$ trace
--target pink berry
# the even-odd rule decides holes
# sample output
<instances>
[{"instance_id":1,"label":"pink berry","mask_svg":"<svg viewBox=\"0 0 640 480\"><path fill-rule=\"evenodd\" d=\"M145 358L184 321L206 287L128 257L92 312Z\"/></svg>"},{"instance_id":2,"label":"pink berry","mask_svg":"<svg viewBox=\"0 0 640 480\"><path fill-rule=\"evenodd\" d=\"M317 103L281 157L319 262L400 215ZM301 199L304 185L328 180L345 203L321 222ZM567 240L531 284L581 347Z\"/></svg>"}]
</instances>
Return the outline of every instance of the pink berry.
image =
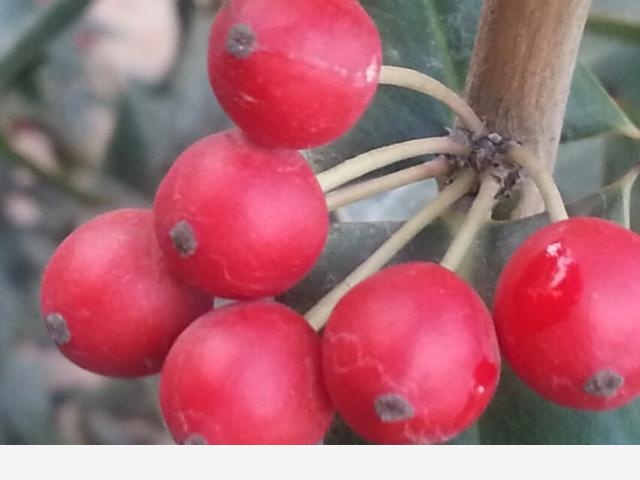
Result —
<instances>
[{"instance_id":1,"label":"pink berry","mask_svg":"<svg viewBox=\"0 0 640 480\"><path fill-rule=\"evenodd\" d=\"M176 275L184 281L216 296L241 299L266 297L280 294L301 280L314 265L322 251L328 234L328 212L322 191L311 169L300 154L294 151L264 149L250 142L238 131L228 131L204 138L184 152L173 166L159 187L154 206L158 240Z\"/></svg>"},{"instance_id":2,"label":"pink berry","mask_svg":"<svg viewBox=\"0 0 640 480\"><path fill-rule=\"evenodd\" d=\"M381 40L375 24L360 4L354 0L231 0L219 11L212 28L209 51L209 73L213 89L222 106L232 119L251 139L266 146L301 149L329 143L345 133L360 119L375 94L381 65Z\"/></svg>"},{"instance_id":3,"label":"pink berry","mask_svg":"<svg viewBox=\"0 0 640 480\"><path fill-rule=\"evenodd\" d=\"M514 370L530 387L550 401L572 408L591 410L607 410L627 404L640 394L640 324L638 310L640 295L640 236L612 222L600 219L576 217L547 226L530 236L514 254L502 273L497 286L494 309L497 330L504 355Z\"/></svg>"},{"instance_id":4,"label":"pink berry","mask_svg":"<svg viewBox=\"0 0 640 480\"><path fill-rule=\"evenodd\" d=\"M225 307L203 316L190 326L176 341L163 368L160 385L160 402L164 418L176 442L184 444L315 444L322 440L332 420L333 411L322 385L320 357L320 339L301 316L283 305L268 301L255 301Z\"/></svg>"},{"instance_id":5,"label":"pink berry","mask_svg":"<svg viewBox=\"0 0 640 480\"><path fill-rule=\"evenodd\" d=\"M367 440L384 444L426 444L443 442L461 433L480 416L487 406L496 388L500 367L499 351L492 320L483 302L469 286L453 273L436 264L410 263L387 268L354 287L339 303L330 318L323 337L323 369L327 389L339 413L354 430Z\"/></svg>"},{"instance_id":6,"label":"pink berry","mask_svg":"<svg viewBox=\"0 0 640 480\"><path fill-rule=\"evenodd\" d=\"M174 340L191 322L211 307L212 299L179 283L169 272L167 264L158 247L153 230L153 216L150 210L124 209L102 215L81 226L68 237L55 252L44 273L41 294L41 307L48 332L59 348L71 361L88 370L105 375L131 377L158 373Z\"/></svg>"}]
</instances>

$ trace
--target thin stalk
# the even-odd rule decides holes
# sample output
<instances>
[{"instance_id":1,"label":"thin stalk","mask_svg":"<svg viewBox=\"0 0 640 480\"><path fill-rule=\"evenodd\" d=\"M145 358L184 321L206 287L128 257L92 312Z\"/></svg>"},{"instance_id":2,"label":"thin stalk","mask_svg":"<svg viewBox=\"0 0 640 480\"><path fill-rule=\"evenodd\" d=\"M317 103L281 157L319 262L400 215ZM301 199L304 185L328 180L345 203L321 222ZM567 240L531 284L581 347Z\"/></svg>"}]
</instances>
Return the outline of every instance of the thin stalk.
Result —
<instances>
[{"instance_id":1,"label":"thin stalk","mask_svg":"<svg viewBox=\"0 0 640 480\"><path fill-rule=\"evenodd\" d=\"M336 190L327 194L326 199L329 210L333 211L350 204L402 186L428 179L438 177L450 173L451 169L450 162L443 158L438 158L419 165L407 168L397 172Z\"/></svg>"},{"instance_id":2,"label":"thin stalk","mask_svg":"<svg viewBox=\"0 0 640 480\"><path fill-rule=\"evenodd\" d=\"M516 164L523 168L536 186L543 200L550 217L553 222L564 220L568 218L568 214L566 209L560 192L555 182L552 174L547 168L545 163L541 162L537 156L529 149L519 145L513 145L509 150L507 154L509 159Z\"/></svg>"},{"instance_id":3,"label":"thin stalk","mask_svg":"<svg viewBox=\"0 0 640 480\"><path fill-rule=\"evenodd\" d=\"M486 130L483 122L464 99L458 94L430 76L414 70L406 68L385 65L382 67L379 82L381 84L407 88L430 96L440 101L449 107L458 117L461 123L467 128L477 134L481 134Z\"/></svg>"},{"instance_id":4,"label":"thin stalk","mask_svg":"<svg viewBox=\"0 0 640 480\"><path fill-rule=\"evenodd\" d=\"M469 153L468 147L453 140L449 137L433 137L403 142L379 148L359 155L343 162L335 167L318 174L317 178L324 192L328 192L337 188L368 173L404 160L424 155L437 154L465 155Z\"/></svg>"},{"instance_id":5,"label":"thin stalk","mask_svg":"<svg viewBox=\"0 0 640 480\"><path fill-rule=\"evenodd\" d=\"M490 174L484 176L478 193L462 224L453 241L450 245L441 262L442 266L452 271L456 271L462 262L482 226L491 220L492 212L497 202L496 197L500 189L500 185L492 175Z\"/></svg>"},{"instance_id":6,"label":"thin stalk","mask_svg":"<svg viewBox=\"0 0 640 480\"><path fill-rule=\"evenodd\" d=\"M306 313L306 317L309 322L316 330L320 330L326 323L335 306L344 295L353 287L380 269L386 264L419 233L470 190L477 178L477 174L472 171L465 171L452 183L439 193L440 194L421 211L403 225L386 241L363 263L359 266Z\"/></svg>"}]
</instances>

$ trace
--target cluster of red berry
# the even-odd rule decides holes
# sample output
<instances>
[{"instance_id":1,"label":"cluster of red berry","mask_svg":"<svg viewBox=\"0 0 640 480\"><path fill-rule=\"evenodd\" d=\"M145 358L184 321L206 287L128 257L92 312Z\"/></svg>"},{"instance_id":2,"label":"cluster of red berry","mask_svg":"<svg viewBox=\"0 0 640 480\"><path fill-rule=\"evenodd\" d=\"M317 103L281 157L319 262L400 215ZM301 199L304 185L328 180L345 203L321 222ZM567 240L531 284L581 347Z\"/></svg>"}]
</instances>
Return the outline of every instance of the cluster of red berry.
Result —
<instances>
[{"instance_id":1,"label":"cluster of red berry","mask_svg":"<svg viewBox=\"0 0 640 480\"><path fill-rule=\"evenodd\" d=\"M211 82L217 98L239 128L201 139L177 159L158 189L152 210L121 210L103 215L78 228L58 248L45 271L42 287L42 310L48 331L60 350L79 366L104 375L131 377L158 373L161 369L160 400L165 420L177 442L188 443L316 443L322 440L332 420L333 409L322 384L319 337L301 315L282 305L263 299L286 292L306 275L319 258L327 239L329 218L325 197L310 166L296 149L320 145L336 139L357 122L375 94L381 62L381 42L374 23L357 1L233 1L228 2L215 19L210 39L209 60ZM212 311L212 296L245 301ZM307 29L311 17L315 28Z\"/></svg>"},{"instance_id":2,"label":"cluster of red berry","mask_svg":"<svg viewBox=\"0 0 640 480\"><path fill-rule=\"evenodd\" d=\"M513 257L499 281L495 304L496 329L488 309L472 288L443 266L418 262L389 267L354 287L336 306L321 338L297 312L265 298L280 294L295 285L313 268L324 247L328 231L328 214L324 195L310 167L295 149L322 145L342 135L358 121L374 95L381 66L381 42L375 25L357 0L229 0L216 17L211 34L209 60L211 83L221 105L240 128L208 137L194 144L177 159L158 189L153 210L122 210L103 215L75 230L56 251L45 272L42 287L42 310L48 331L63 353L79 366L104 375L131 377L161 372L160 402L165 421L178 443L319 443L327 432L335 408L353 429L370 441L382 443L431 443L444 441L462 432L482 414L496 390L500 369L499 342L510 363L528 384L552 401L578 408L611 408L627 402L640 391L640 324L635 318L635 299L640 296L640 237L610 223L594 219L574 219L552 225L531 237ZM239 303L213 310L212 297L235 299Z\"/></svg>"}]
</instances>

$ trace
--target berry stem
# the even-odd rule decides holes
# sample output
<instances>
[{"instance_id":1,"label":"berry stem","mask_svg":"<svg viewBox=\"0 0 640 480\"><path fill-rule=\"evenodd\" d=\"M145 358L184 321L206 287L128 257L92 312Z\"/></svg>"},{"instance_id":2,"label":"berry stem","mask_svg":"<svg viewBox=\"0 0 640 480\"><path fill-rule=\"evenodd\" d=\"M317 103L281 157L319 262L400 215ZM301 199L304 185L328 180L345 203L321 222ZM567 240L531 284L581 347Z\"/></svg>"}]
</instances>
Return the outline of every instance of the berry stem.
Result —
<instances>
[{"instance_id":1,"label":"berry stem","mask_svg":"<svg viewBox=\"0 0 640 480\"><path fill-rule=\"evenodd\" d=\"M500 185L491 174L486 174L482 180L479 191L459 230L444 256L441 262L442 266L452 271L456 271L462 262L479 231L481 227L490 221L493 209L496 203L496 196L500 189Z\"/></svg>"},{"instance_id":2,"label":"berry stem","mask_svg":"<svg viewBox=\"0 0 640 480\"><path fill-rule=\"evenodd\" d=\"M482 134L485 130L484 124L465 100L458 94L430 76L414 70L406 68L384 65L381 70L379 82L381 84L407 88L430 96L442 102L450 108L458 117L464 126L476 134Z\"/></svg>"},{"instance_id":3,"label":"berry stem","mask_svg":"<svg viewBox=\"0 0 640 480\"><path fill-rule=\"evenodd\" d=\"M320 330L326 323L335 306L344 295L353 287L380 269L387 263L420 232L427 226L436 219L454 203L468 192L477 179L477 174L470 170L464 172L452 183L448 186L431 202L426 205L420 212L410 219L391 236L364 262L328 293L313 307L305 315L308 321L316 330Z\"/></svg>"},{"instance_id":4,"label":"berry stem","mask_svg":"<svg viewBox=\"0 0 640 480\"><path fill-rule=\"evenodd\" d=\"M560 192L555 182L552 174L547 168L545 164L541 162L533 152L529 149L520 145L514 144L509 149L507 154L509 159L517 165L523 168L534 183L539 191L550 217L553 222L561 221L568 218L568 214L566 209Z\"/></svg>"},{"instance_id":5,"label":"berry stem","mask_svg":"<svg viewBox=\"0 0 640 480\"><path fill-rule=\"evenodd\" d=\"M346 160L337 166L318 174L317 179L323 191L327 192L337 188L368 173L403 160L424 155L435 154L465 155L469 153L469 147L455 141L449 137L434 137L403 142L375 149Z\"/></svg>"},{"instance_id":6,"label":"berry stem","mask_svg":"<svg viewBox=\"0 0 640 480\"><path fill-rule=\"evenodd\" d=\"M451 170L451 164L446 158L440 157L416 166L407 168L397 172L333 191L326 195L326 199L329 210L333 211L344 206L375 195L406 185L423 180L448 174Z\"/></svg>"}]
</instances>

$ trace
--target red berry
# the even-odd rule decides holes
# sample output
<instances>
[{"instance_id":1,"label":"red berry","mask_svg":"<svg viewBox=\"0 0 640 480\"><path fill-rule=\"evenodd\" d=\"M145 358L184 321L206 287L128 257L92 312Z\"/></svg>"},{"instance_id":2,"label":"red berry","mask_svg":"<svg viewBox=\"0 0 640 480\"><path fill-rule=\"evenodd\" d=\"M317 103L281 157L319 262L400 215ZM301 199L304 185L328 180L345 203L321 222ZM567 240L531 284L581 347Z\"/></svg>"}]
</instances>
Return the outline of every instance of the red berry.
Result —
<instances>
[{"instance_id":1,"label":"red berry","mask_svg":"<svg viewBox=\"0 0 640 480\"><path fill-rule=\"evenodd\" d=\"M171 350L161 374L160 391L160 403L165 420L172 435L177 443L236 444L315 444L322 440L332 420L333 412L322 385L320 358L320 339L300 315L284 306L270 301L255 301L225 307L203 316L190 326L178 339Z\"/></svg>"},{"instance_id":2,"label":"red berry","mask_svg":"<svg viewBox=\"0 0 640 480\"><path fill-rule=\"evenodd\" d=\"M294 151L264 149L249 142L238 131L229 131L205 138L191 147L177 160L160 186L154 203L158 239L175 273L184 281L217 296L229 298L258 298L282 293L303 278L314 265L322 251L328 232L328 213L325 199L312 171L300 154Z\"/></svg>"},{"instance_id":3,"label":"red berry","mask_svg":"<svg viewBox=\"0 0 640 480\"><path fill-rule=\"evenodd\" d=\"M236 124L253 140L267 146L285 148L306 148L329 143L348 131L361 117L375 94L381 63L381 42L376 26L360 4L353 0L230 0L220 11L213 25L209 50L209 73L213 89L222 106Z\"/></svg>"},{"instance_id":4,"label":"red berry","mask_svg":"<svg viewBox=\"0 0 640 480\"><path fill-rule=\"evenodd\" d=\"M124 209L105 214L81 226L70 235L55 252L44 273L41 294L41 307L48 332L60 349L71 361L84 368L103 375L131 377L158 373L173 342L187 325L211 307L212 299L181 284L172 276L155 240L153 228L153 216L150 210Z\"/></svg>"},{"instance_id":5,"label":"red berry","mask_svg":"<svg viewBox=\"0 0 640 480\"><path fill-rule=\"evenodd\" d=\"M608 221L594 218L574 218L544 227L528 238L514 254L502 273L497 286L494 309L497 330L504 355L518 375L539 394L556 403L578 409L601 410L619 407L629 402L640 393L640 320L638 310L640 299L640 236Z\"/></svg>"},{"instance_id":6,"label":"red berry","mask_svg":"<svg viewBox=\"0 0 640 480\"><path fill-rule=\"evenodd\" d=\"M485 409L496 388L500 366L499 352L491 317L479 296L456 275L436 264L408 263L383 270L353 288L339 303L330 318L323 339L323 368L327 389L339 413L354 430L366 439L383 444L418 444L443 442L459 434L476 420Z\"/></svg>"}]
</instances>

